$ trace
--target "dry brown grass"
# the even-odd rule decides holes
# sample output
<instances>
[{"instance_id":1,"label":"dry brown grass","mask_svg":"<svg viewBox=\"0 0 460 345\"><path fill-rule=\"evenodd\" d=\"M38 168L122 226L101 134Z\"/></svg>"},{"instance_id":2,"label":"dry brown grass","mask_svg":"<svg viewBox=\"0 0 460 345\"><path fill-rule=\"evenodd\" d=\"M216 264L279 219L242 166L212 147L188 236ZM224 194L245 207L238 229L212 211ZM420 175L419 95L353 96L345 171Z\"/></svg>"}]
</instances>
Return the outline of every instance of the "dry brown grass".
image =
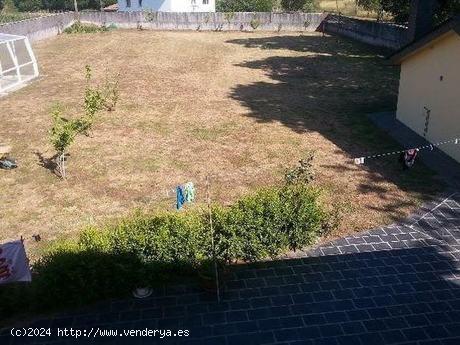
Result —
<instances>
[{"instance_id":1,"label":"dry brown grass","mask_svg":"<svg viewBox=\"0 0 460 345\"><path fill-rule=\"evenodd\" d=\"M372 11L367 11L356 5L356 0L318 0L318 4L320 9L324 11L333 12L339 12L345 15L350 16L371 19L377 19L377 13ZM384 19L391 20L390 16Z\"/></svg>"},{"instance_id":2,"label":"dry brown grass","mask_svg":"<svg viewBox=\"0 0 460 345\"><path fill-rule=\"evenodd\" d=\"M87 35L64 35L35 45L42 75L39 81L0 100L0 139L12 145L20 167L12 172L0 171L0 239L5 240L40 233L45 242L60 236L70 236L82 227L126 214L135 208L172 208L175 200L166 197L166 191L183 182L194 181L198 185L199 202L203 201L205 175L212 175L213 200L227 203L258 186L280 182L284 168L296 163L308 149L317 151L318 184L325 188L328 203L344 203L348 211L339 233L352 232L372 227L408 214L431 190L432 185L429 174L420 166L408 175L401 176L395 163L382 161L365 168L352 165L352 156L390 147L386 137L372 128L364 116L365 112L394 106L397 83L397 70L367 48L334 38L296 34L250 33L120 31ZM84 67L89 63L95 72L95 79L101 78L107 66L114 72L121 72L121 100L116 112L102 114L90 137L79 137L69 152L68 181L61 181L48 170L41 166L36 152L49 159L54 153L47 140L50 119L49 110L54 101L60 101L71 115L79 115L84 85ZM36 253L40 248L35 244L32 248Z\"/></svg>"}]
</instances>

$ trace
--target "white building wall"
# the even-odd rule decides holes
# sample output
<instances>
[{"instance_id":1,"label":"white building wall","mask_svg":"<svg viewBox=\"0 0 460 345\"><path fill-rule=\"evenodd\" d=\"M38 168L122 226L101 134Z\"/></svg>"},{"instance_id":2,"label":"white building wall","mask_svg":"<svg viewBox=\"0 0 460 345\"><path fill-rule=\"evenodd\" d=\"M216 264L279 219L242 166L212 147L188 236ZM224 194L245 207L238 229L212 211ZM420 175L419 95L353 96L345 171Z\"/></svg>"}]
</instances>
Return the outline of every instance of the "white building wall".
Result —
<instances>
[{"instance_id":1,"label":"white building wall","mask_svg":"<svg viewBox=\"0 0 460 345\"><path fill-rule=\"evenodd\" d=\"M215 0L118 0L119 11L138 11L149 10L165 12L215 12Z\"/></svg>"}]
</instances>

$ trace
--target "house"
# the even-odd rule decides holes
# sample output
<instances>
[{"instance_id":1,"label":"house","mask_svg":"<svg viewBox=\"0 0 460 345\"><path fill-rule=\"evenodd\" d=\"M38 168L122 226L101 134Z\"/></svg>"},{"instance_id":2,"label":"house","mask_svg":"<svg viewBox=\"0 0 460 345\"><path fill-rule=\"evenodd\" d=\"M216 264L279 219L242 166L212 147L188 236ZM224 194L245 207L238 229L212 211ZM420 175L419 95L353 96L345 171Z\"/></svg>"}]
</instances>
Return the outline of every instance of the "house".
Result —
<instances>
[{"instance_id":1,"label":"house","mask_svg":"<svg viewBox=\"0 0 460 345\"><path fill-rule=\"evenodd\" d=\"M215 0L118 0L118 7L119 11L142 11L146 10L166 12L215 12Z\"/></svg>"},{"instance_id":2,"label":"house","mask_svg":"<svg viewBox=\"0 0 460 345\"><path fill-rule=\"evenodd\" d=\"M396 118L417 133L432 143L460 138L460 17L458 16L433 29L431 25L429 8L417 8L417 4L411 17L409 33L413 35L411 43L401 49L390 57L393 62L401 66L398 104ZM460 163L460 145L443 145L439 148ZM429 1L420 0L412 3L429 3Z\"/></svg>"}]
</instances>

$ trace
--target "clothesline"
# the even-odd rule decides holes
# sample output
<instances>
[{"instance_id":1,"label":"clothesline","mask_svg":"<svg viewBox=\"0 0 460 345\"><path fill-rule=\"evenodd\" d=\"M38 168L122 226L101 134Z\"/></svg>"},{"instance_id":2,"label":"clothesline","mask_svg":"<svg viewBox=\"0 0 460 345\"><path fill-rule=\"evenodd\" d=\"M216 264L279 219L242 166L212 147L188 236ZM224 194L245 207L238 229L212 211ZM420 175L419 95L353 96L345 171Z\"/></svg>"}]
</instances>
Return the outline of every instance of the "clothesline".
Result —
<instances>
[{"instance_id":1,"label":"clothesline","mask_svg":"<svg viewBox=\"0 0 460 345\"><path fill-rule=\"evenodd\" d=\"M405 153L409 150L407 149L405 150L394 151L380 154L378 154L354 158L354 163L360 165L360 164L364 164L365 160L376 158L378 158L388 156ZM412 150L420 150L429 149L433 150L434 147L437 147L442 145L451 144L455 144L455 145L459 144L460 140L460 139L456 138L450 140L437 142L437 143L430 144L412 148Z\"/></svg>"}]
</instances>

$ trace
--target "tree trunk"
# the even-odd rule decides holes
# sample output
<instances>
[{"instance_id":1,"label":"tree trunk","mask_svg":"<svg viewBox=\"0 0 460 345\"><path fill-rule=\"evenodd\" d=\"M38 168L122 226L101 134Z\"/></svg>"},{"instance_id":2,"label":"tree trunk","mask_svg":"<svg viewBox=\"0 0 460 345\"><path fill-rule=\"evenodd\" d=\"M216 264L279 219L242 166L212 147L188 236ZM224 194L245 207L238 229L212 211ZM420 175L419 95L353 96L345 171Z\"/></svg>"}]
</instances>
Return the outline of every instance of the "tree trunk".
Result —
<instances>
[{"instance_id":1,"label":"tree trunk","mask_svg":"<svg viewBox=\"0 0 460 345\"><path fill-rule=\"evenodd\" d=\"M77 14L79 12L78 7L78 5L77 0L74 0L74 9Z\"/></svg>"}]
</instances>

